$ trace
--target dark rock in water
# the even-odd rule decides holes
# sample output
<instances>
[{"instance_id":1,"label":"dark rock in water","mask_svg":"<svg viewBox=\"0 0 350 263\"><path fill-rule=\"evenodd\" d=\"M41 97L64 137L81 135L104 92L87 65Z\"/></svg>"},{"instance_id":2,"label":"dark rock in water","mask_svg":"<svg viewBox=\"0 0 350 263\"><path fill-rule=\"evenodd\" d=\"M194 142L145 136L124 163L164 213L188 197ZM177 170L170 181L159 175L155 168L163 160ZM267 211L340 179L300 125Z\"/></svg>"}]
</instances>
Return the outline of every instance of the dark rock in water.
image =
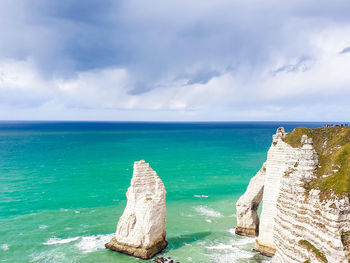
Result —
<instances>
[{"instance_id":1,"label":"dark rock in water","mask_svg":"<svg viewBox=\"0 0 350 263\"><path fill-rule=\"evenodd\" d=\"M159 263L179 263L181 262L176 262L169 257L158 257L154 259L154 262Z\"/></svg>"}]
</instances>

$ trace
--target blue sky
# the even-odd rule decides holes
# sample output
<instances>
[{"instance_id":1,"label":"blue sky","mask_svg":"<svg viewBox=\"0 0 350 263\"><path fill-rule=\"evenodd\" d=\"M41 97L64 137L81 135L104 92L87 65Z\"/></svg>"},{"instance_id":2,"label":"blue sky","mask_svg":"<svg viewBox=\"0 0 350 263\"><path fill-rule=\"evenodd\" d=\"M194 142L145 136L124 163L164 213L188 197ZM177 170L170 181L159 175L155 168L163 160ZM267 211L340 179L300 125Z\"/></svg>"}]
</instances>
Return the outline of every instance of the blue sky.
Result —
<instances>
[{"instance_id":1,"label":"blue sky","mask_svg":"<svg viewBox=\"0 0 350 263\"><path fill-rule=\"evenodd\" d=\"M172 121L296 120L311 121L350 121L350 0L279 1L275 0L260 1L256 0L235 1L229 0L180 0L176 1L160 0L151 1L139 0L117 1L99 0L70 1L64 0L22 0L1 0L0 5L0 120L107 120Z\"/></svg>"}]
</instances>

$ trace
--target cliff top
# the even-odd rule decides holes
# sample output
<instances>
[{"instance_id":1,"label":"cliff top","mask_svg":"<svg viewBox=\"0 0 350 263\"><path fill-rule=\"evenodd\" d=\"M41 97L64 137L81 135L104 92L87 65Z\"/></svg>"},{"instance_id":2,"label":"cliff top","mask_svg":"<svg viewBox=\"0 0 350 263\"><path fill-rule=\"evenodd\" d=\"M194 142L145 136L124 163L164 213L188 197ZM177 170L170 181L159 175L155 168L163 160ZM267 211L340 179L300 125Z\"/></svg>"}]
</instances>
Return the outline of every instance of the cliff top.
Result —
<instances>
[{"instance_id":1,"label":"cliff top","mask_svg":"<svg viewBox=\"0 0 350 263\"><path fill-rule=\"evenodd\" d=\"M341 196L350 194L350 127L327 127L312 129L303 127L299 127L287 134L283 140L294 148L301 147L301 138L304 134L313 139L313 145L319 157L319 164L315 173L317 178L309 183L306 187L321 190L322 193L327 194L334 193L338 196Z\"/></svg>"}]
</instances>

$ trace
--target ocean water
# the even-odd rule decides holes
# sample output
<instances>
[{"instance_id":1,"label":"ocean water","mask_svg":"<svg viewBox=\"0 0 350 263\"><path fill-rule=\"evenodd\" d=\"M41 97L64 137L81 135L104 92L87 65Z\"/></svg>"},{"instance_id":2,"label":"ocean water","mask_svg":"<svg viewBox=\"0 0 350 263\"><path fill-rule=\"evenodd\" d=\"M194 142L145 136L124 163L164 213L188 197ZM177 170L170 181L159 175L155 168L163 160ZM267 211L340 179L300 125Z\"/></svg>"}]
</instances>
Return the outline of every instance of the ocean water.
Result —
<instances>
[{"instance_id":1,"label":"ocean water","mask_svg":"<svg viewBox=\"0 0 350 263\"><path fill-rule=\"evenodd\" d=\"M145 159L162 179L167 191L167 238L170 246L161 254L182 262L219 263L246 262L266 262L270 260L252 251L254 239L235 236L235 202L244 191L250 179L259 169L264 161L274 133L279 126L284 126L288 132L297 126L320 127L322 123L276 123L272 122L198 123L134 123L92 122L0 122L0 262L117 262L134 263L143 261L104 249L104 245L112 236L126 203L125 194L131 179L133 161Z\"/></svg>"}]
</instances>

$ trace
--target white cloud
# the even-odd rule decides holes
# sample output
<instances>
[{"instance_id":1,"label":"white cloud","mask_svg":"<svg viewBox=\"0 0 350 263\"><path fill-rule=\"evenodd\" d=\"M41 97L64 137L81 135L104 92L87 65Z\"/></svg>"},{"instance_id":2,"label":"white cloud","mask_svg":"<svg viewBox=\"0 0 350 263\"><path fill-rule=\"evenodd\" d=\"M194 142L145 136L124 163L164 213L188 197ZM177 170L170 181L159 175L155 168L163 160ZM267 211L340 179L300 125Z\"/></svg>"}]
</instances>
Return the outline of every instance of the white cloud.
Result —
<instances>
[{"instance_id":1,"label":"white cloud","mask_svg":"<svg viewBox=\"0 0 350 263\"><path fill-rule=\"evenodd\" d=\"M80 119L135 120L333 120L349 120L350 74L350 53L339 54L350 45L350 21L346 12L347 2L336 0L338 4L297 1L287 1L283 6L275 0L268 1L261 5L258 1L234 2L228 0L210 1L158 1L150 7L148 1L131 1L108 5L108 13L103 7L82 17L56 2L52 5L38 4L31 8L22 4L5 1L8 5L0 4L0 32L2 36L0 43L0 119Z\"/></svg>"}]
</instances>

